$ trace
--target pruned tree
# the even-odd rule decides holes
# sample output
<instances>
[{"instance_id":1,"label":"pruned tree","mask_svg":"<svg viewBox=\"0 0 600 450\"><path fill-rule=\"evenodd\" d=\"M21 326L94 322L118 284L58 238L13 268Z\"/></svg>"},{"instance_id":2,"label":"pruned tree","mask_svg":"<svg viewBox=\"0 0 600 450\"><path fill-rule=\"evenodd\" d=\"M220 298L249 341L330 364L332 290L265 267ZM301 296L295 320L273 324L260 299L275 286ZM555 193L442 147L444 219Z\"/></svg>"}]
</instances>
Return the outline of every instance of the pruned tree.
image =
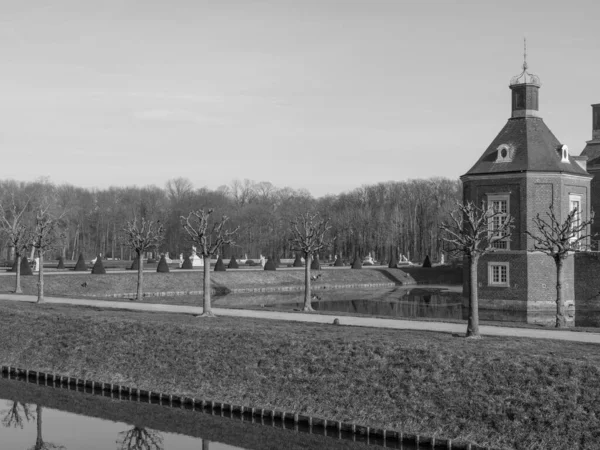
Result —
<instances>
[{"instance_id":1,"label":"pruned tree","mask_svg":"<svg viewBox=\"0 0 600 450\"><path fill-rule=\"evenodd\" d=\"M45 252L60 244L64 236L61 232L59 227L59 223L62 216L56 216L50 212L50 207L47 205L38 210L35 220L35 225L33 233L33 247L37 252L39 260L38 263L39 267L38 296L37 302L41 304L44 300L44 271L43 264Z\"/></svg>"},{"instance_id":2,"label":"pruned tree","mask_svg":"<svg viewBox=\"0 0 600 450\"><path fill-rule=\"evenodd\" d=\"M443 231L442 239L450 245L449 252L466 257L468 262L470 277L469 310L466 337L480 338L478 307L478 291L477 268L480 257L498 249L493 243L509 241L515 219L504 211L482 202L481 207L477 206L472 202L463 203L457 202L457 207L449 215L451 220L442 222L439 228Z\"/></svg>"},{"instance_id":3,"label":"pruned tree","mask_svg":"<svg viewBox=\"0 0 600 450\"><path fill-rule=\"evenodd\" d=\"M560 328L568 325L565 312L563 297L564 273L564 262L570 253L585 249L587 243L590 236L589 232L590 226L593 222L593 212L588 220L582 220L581 213L578 208L573 208L562 222L557 218L552 203L546 214L548 218L542 218L539 213L532 219L535 227L534 232L526 231L527 235L533 239L533 251L540 251L553 258L556 268L556 320L555 327Z\"/></svg>"},{"instance_id":4,"label":"pruned tree","mask_svg":"<svg viewBox=\"0 0 600 450\"><path fill-rule=\"evenodd\" d=\"M39 405L36 408L36 416L37 427L36 442L34 446L29 449L32 450L65 450L65 446L59 445L44 441L42 434L42 417L43 407Z\"/></svg>"},{"instance_id":5,"label":"pruned tree","mask_svg":"<svg viewBox=\"0 0 600 450\"><path fill-rule=\"evenodd\" d=\"M3 414L2 422L3 426L10 428L11 427L23 429L24 419L28 422L34 418L32 411L30 411L30 405L23 403L15 401L10 401L6 403L9 405L9 409L2 412Z\"/></svg>"},{"instance_id":6,"label":"pruned tree","mask_svg":"<svg viewBox=\"0 0 600 450\"><path fill-rule=\"evenodd\" d=\"M189 235L189 239L197 249L195 250L202 255L204 266L203 307L202 317L214 317L211 307L210 266L211 257L217 253L224 244L233 245L233 236L238 232L239 226L232 230L223 229L229 218L223 214L220 220L213 222L211 227L210 221L214 209L201 209L199 210L190 212L187 217L181 216L180 218L182 226Z\"/></svg>"},{"instance_id":7,"label":"pruned tree","mask_svg":"<svg viewBox=\"0 0 600 450\"><path fill-rule=\"evenodd\" d=\"M137 289L136 300L143 300L143 256L145 252L158 247L164 238L164 227L159 220L151 220L143 217L138 221L137 217L130 221L127 221L125 228L123 230L127 244L135 251L138 262L137 270L138 270Z\"/></svg>"},{"instance_id":8,"label":"pruned tree","mask_svg":"<svg viewBox=\"0 0 600 450\"><path fill-rule=\"evenodd\" d=\"M304 311L314 311L311 305L311 262L313 255L332 244L326 240L326 234L331 228L329 219L320 217L319 213L313 213L307 212L297 216L291 223L292 238L290 238L291 245L293 250L301 252L305 259L305 282Z\"/></svg>"},{"instance_id":9,"label":"pruned tree","mask_svg":"<svg viewBox=\"0 0 600 450\"><path fill-rule=\"evenodd\" d=\"M119 450L161 450L164 448L162 435L157 431L139 426L134 426L132 429L118 433L120 437L117 441L118 447Z\"/></svg>"}]
</instances>

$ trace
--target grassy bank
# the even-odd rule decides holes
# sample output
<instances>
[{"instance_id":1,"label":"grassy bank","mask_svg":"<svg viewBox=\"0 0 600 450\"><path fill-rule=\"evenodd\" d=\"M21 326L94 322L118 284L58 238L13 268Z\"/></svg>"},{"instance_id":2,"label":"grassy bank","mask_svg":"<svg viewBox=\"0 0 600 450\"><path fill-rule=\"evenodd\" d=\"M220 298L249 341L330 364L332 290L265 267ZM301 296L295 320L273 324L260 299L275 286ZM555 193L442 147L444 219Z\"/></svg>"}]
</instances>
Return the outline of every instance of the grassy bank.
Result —
<instances>
[{"instance_id":1,"label":"grassy bank","mask_svg":"<svg viewBox=\"0 0 600 450\"><path fill-rule=\"evenodd\" d=\"M600 438L600 354L597 346L567 342L496 338L472 341L440 333L396 331L230 318L203 320L189 316L109 311L53 305L2 303L0 307L0 360L2 364L90 379L136 386L143 389L258 407L275 408L377 427L394 428L410 433L438 436L505 448L528 449L593 449Z\"/></svg>"},{"instance_id":2,"label":"grassy bank","mask_svg":"<svg viewBox=\"0 0 600 450\"><path fill-rule=\"evenodd\" d=\"M104 275L93 275L89 273L52 273L44 277L45 295L68 296L106 295L136 292L137 272L132 270L131 273L108 273ZM244 289L258 289L281 288L293 286L301 288L304 284L304 269L294 270L266 271L260 270L231 270L211 273L212 288L224 291L232 291ZM353 270L349 269L327 269L319 271L321 277L313 283L315 287L327 285L332 286L364 284L402 283L414 283L414 280L399 269L373 269ZM185 271L175 271L168 273L144 272L144 291L148 293L182 291L201 291L203 287L203 275L201 270ZM22 289L25 294L37 294L37 276L22 276ZM14 290L15 277L11 275L1 275L0 280L0 292L10 292Z\"/></svg>"}]
</instances>

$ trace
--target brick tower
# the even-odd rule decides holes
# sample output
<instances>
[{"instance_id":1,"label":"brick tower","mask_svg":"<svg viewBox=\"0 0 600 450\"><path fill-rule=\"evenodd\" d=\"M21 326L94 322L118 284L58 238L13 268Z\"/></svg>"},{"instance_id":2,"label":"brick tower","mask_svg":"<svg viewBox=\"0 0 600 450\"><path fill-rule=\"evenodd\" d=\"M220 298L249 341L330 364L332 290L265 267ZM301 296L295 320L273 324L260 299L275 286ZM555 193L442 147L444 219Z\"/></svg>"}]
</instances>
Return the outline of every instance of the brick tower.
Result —
<instances>
[{"instance_id":1,"label":"brick tower","mask_svg":"<svg viewBox=\"0 0 600 450\"><path fill-rule=\"evenodd\" d=\"M600 250L600 104L592 104L592 140L588 141L586 146L580 156L587 159L587 171L594 177L591 182L591 199L590 197L591 208L596 214L591 228L592 242L592 250Z\"/></svg>"},{"instance_id":2,"label":"brick tower","mask_svg":"<svg viewBox=\"0 0 600 450\"><path fill-rule=\"evenodd\" d=\"M556 271L553 259L540 252L529 252L533 247L533 241L524 231L534 231L533 219L538 212L544 217L551 203L561 222L570 208L578 207L584 219L589 217L590 176L585 168L585 158L571 156L566 145L562 145L542 120L539 110L539 90L541 85L538 77L528 72L528 67L525 60L522 72L510 81L512 111L511 117L480 158L466 174L462 176L464 201L472 201L479 205L484 201L515 218L515 226L510 240L500 240L495 243L496 251L481 258L478 265L479 304L482 309L506 309L527 311L528 321L536 322L536 312L555 311L556 286ZM573 269L573 258L569 257L565 262L565 279L564 292L565 304L574 303ZM468 278L463 293L468 296Z\"/></svg>"}]
</instances>

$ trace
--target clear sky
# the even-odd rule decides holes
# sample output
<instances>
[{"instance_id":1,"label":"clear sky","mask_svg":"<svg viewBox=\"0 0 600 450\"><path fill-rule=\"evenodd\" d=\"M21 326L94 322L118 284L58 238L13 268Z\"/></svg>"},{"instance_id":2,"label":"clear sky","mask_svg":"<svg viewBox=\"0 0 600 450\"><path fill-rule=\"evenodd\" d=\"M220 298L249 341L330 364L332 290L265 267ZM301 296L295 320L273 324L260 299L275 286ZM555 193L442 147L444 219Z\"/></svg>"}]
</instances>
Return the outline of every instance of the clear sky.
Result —
<instances>
[{"instance_id":1,"label":"clear sky","mask_svg":"<svg viewBox=\"0 0 600 450\"><path fill-rule=\"evenodd\" d=\"M235 178L268 181L280 187L306 188L317 197L383 181L437 176L458 177L468 170L510 117L510 78L520 72L523 58L523 36L527 36L529 70L541 77L540 112L553 133L577 155L591 137L591 103L600 103L600 4L597 0L560 2L545 0L495 1L309 0L58 0L38 1L0 0L0 152L0 178L29 180L48 175L53 182L95 187L155 184L162 187L169 178L187 177L198 187L215 188Z\"/></svg>"}]
</instances>

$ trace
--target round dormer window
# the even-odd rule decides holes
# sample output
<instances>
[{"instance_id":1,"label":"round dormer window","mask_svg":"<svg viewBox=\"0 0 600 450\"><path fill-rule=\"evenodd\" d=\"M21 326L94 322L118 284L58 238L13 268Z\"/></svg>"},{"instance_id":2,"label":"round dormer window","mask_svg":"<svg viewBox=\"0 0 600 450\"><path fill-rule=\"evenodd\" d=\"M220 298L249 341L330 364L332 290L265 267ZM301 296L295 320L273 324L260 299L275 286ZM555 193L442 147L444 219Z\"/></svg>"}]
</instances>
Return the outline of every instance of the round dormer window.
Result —
<instances>
[{"instance_id":1,"label":"round dormer window","mask_svg":"<svg viewBox=\"0 0 600 450\"><path fill-rule=\"evenodd\" d=\"M515 151L513 146L509 144L501 144L497 149L496 163L509 162L513 161Z\"/></svg>"}]
</instances>

